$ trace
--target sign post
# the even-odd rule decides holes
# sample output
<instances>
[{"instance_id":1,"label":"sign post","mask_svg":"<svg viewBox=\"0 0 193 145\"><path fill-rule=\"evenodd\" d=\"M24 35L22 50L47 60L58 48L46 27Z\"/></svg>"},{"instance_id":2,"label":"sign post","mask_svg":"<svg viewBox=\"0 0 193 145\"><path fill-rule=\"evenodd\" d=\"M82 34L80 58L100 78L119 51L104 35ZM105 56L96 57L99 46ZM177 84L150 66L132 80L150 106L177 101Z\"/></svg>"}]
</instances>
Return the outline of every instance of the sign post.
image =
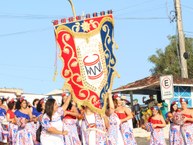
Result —
<instances>
[{"instance_id":1,"label":"sign post","mask_svg":"<svg viewBox=\"0 0 193 145\"><path fill-rule=\"evenodd\" d=\"M162 100L170 99L173 98L174 91L173 86L173 76L171 75L167 75L165 76L161 76L160 79L160 84L161 94Z\"/></svg>"}]
</instances>

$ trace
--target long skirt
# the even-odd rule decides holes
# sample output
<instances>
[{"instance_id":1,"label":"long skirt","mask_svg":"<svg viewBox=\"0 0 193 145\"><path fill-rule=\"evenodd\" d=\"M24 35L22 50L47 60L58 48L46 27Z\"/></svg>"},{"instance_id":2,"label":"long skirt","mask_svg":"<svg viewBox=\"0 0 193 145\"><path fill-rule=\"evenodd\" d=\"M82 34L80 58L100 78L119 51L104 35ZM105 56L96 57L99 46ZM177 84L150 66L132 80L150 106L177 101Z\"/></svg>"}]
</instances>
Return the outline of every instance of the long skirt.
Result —
<instances>
[{"instance_id":1,"label":"long skirt","mask_svg":"<svg viewBox=\"0 0 193 145\"><path fill-rule=\"evenodd\" d=\"M29 123L27 123L24 128L19 127L18 130L16 138L16 145L34 145L32 136L31 132L30 128L31 130L31 124Z\"/></svg>"},{"instance_id":2,"label":"long skirt","mask_svg":"<svg viewBox=\"0 0 193 145\"><path fill-rule=\"evenodd\" d=\"M181 130L182 128L182 134L186 145L193 145L193 124L187 123L186 123L182 126Z\"/></svg>"},{"instance_id":3,"label":"long skirt","mask_svg":"<svg viewBox=\"0 0 193 145\"><path fill-rule=\"evenodd\" d=\"M128 145L137 145L133 132L132 127L131 129L130 125L128 121L123 123L120 125L120 127L123 138L125 144Z\"/></svg>"},{"instance_id":4,"label":"long skirt","mask_svg":"<svg viewBox=\"0 0 193 145\"><path fill-rule=\"evenodd\" d=\"M152 132L151 133L150 141L150 145L166 145L165 138L164 137L164 133L162 128L154 128Z\"/></svg>"},{"instance_id":5,"label":"long skirt","mask_svg":"<svg viewBox=\"0 0 193 145\"><path fill-rule=\"evenodd\" d=\"M10 123L9 126L9 134L8 139L9 145L16 145L16 138L17 136L18 126L14 124Z\"/></svg>"},{"instance_id":6,"label":"long skirt","mask_svg":"<svg viewBox=\"0 0 193 145\"><path fill-rule=\"evenodd\" d=\"M120 120L117 115L117 114L114 113L110 115L109 119L109 123L110 125L108 129L108 144L111 145L124 145L123 137L120 130Z\"/></svg>"},{"instance_id":7,"label":"long skirt","mask_svg":"<svg viewBox=\"0 0 193 145\"><path fill-rule=\"evenodd\" d=\"M77 120L75 119L64 119L63 124L64 122L64 130L69 132L68 133L68 134L64 136L65 144L68 145L81 145L81 144L78 133L77 128Z\"/></svg>"},{"instance_id":8,"label":"long skirt","mask_svg":"<svg viewBox=\"0 0 193 145\"><path fill-rule=\"evenodd\" d=\"M181 129L180 125L177 125L173 123L170 124L169 139L169 144L172 145L184 145L184 141L182 136Z\"/></svg>"}]
</instances>

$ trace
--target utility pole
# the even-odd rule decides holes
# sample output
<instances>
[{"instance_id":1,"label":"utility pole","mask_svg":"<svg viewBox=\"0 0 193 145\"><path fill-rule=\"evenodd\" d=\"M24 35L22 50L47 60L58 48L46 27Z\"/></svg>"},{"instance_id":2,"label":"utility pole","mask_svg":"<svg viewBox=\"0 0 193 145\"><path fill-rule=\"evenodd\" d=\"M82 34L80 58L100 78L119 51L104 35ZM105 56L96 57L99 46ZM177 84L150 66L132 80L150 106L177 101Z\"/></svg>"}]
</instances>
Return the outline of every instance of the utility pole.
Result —
<instances>
[{"instance_id":1,"label":"utility pole","mask_svg":"<svg viewBox=\"0 0 193 145\"><path fill-rule=\"evenodd\" d=\"M180 0L175 0L175 5L176 15L177 21L178 37L178 42L180 57L180 61L181 67L180 65L181 71L181 77L184 78L188 78L187 63L186 59L183 56L186 50L185 49L185 42L183 30L182 19L181 9L181 5Z\"/></svg>"}]
</instances>

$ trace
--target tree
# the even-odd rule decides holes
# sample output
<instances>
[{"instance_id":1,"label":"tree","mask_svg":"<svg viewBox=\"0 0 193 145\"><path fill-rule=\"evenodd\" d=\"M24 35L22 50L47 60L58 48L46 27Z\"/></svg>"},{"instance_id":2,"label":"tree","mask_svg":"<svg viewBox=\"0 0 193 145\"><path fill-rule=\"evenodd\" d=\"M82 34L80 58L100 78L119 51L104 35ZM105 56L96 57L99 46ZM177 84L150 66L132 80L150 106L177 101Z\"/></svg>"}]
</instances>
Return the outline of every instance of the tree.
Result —
<instances>
[{"instance_id":1,"label":"tree","mask_svg":"<svg viewBox=\"0 0 193 145\"><path fill-rule=\"evenodd\" d=\"M168 36L168 38L170 42L168 46L166 46L165 50L159 49L156 50L156 54L152 55L148 58L149 61L154 64L154 67L150 69L151 73L154 75L164 75L171 74L174 76L180 77L180 61L179 56L178 45L176 36ZM193 78L193 38L191 38L185 37L185 45L186 51L189 57L187 60L188 72L189 78Z\"/></svg>"}]
</instances>

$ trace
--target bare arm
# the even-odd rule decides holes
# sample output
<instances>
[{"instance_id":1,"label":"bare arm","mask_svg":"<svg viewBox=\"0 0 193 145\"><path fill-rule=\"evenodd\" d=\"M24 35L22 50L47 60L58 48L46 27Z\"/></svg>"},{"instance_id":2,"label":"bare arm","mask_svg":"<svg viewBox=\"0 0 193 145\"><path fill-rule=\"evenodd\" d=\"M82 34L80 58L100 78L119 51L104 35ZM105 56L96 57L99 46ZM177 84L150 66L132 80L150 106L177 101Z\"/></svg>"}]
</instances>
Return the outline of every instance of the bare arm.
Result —
<instances>
[{"instance_id":1,"label":"bare arm","mask_svg":"<svg viewBox=\"0 0 193 145\"><path fill-rule=\"evenodd\" d=\"M126 122L128 120L133 118L132 112L130 111L131 110L125 107L123 107L124 111L127 115L127 117L123 119L121 119L121 122Z\"/></svg>"},{"instance_id":2,"label":"bare arm","mask_svg":"<svg viewBox=\"0 0 193 145\"><path fill-rule=\"evenodd\" d=\"M70 93L70 97L69 95L67 99L65 102L62 106L62 107L65 112L71 100L71 96L72 97Z\"/></svg>"},{"instance_id":3,"label":"bare arm","mask_svg":"<svg viewBox=\"0 0 193 145\"><path fill-rule=\"evenodd\" d=\"M160 115L160 119L162 123L163 124L156 124L152 125L155 127L153 128L157 127L161 127L161 128L166 126L166 123L162 115Z\"/></svg>"},{"instance_id":4,"label":"bare arm","mask_svg":"<svg viewBox=\"0 0 193 145\"><path fill-rule=\"evenodd\" d=\"M65 111L66 115L68 114L76 117L79 117L80 113L79 115L78 111L76 107L73 107L71 111Z\"/></svg>"},{"instance_id":5,"label":"bare arm","mask_svg":"<svg viewBox=\"0 0 193 145\"><path fill-rule=\"evenodd\" d=\"M184 120L185 121L193 122L193 111L192 110L188 110L190 111L190 114L192 118L189 118L185 117Z\"/></svg>"},{"instance_id":6,"label":"bare arm","mask_svg":"<svg viewBox=\"0 0 193 145\"><path fill-rule=\"evenodd\" d=\"M109 122L108 118L105 114L104 116L101 117L103 117L106 128L107 129L108 129L110 125Z\"/></svg>"},{"instance_id":7,"label":"bare arm","mask_svg":"<svg viewBox=\"0 0 193 145\"><path fill-rule=\"evenodd\" d=\"M63 135L67 135L69 133L66 131L60 131L53 127L51 127L47 129L47 133L48 132L52 134Z\"/></svg>"},{"instance_id":8,"label":"bare arm","mask_svg":"<svg viewBox=\"0 0 193 145\"><path fill-rule=\"evenodd\" d=\"M109 101L109 105L110 113L111 115L114 111L115 107L112 99L112 95L110 91L108 91L108 93L109 97L108 95Z\"/></svg>"},{"instance_id":9,"label":"bare arm","mask_svg":"<svg viewBox=\"0 0 193 145\"><path fill-rule=\"evenodd\" d=\"M27 111L29 116L30 116L30 120L28 121L34 121L33 118L32 111L29 107Z\"/></svg>"}]
</instances>

